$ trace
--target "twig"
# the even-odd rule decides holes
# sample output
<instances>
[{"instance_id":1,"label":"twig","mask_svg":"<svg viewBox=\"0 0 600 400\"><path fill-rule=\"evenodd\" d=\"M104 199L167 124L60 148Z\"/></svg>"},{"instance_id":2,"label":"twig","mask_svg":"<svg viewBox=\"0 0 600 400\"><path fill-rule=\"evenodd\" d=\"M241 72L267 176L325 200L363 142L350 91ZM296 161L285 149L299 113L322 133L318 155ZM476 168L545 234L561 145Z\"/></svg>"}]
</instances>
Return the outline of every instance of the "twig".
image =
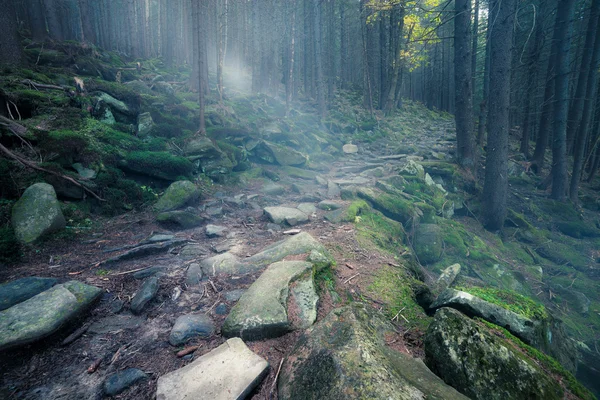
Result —
<instances>
[{"instance_id":1,"label":"twig","mask_svg":"<svg viewBox=\"0 0 600 400\"><path fill-rule=\"evenodd\" d=\"M143 268L138 268L136 269L123 272L116 273L112 274L109 275L111 276L119 276L128 274L137 272L148 268L146 267L141 267Z\"/></svg>"},{"instance_id":2,"label":"twig","mask_svg":"<svg viewBox=\"0 0 600 400\"><path fill-rule=\"evenodd\" d=\"M398 313L390 320L392 321L397 320L399 315L400 315L400 313L407 307L403 307L402 309L398 311Z\"/></svg>"},{"instance_id":3,"label":"twig","mask_svg":"<svg viewBox=\"0 0 600 400\"><path fill-rule=\"evenodd\" d=\"M37 66L40 60L41 55L43 51L44 43L42 43L39 54L38 55L35 65Z\"/></svg>"},{"instance_id":4,"label":"twig","mask_svg":"<svg viewBox=\"0 0 600 400\"><path fill-rule=\"evenodd\" d=\"M41 88L39 89L58 90L63 91L67 91L70 89L67 87L60 86L54 85L44 84L32 81L30 79L26 79L21 81L22 84L28 85L36 89Z\"/></svg>"},{"instance_id":5,"label":"twig","mask_svg":"<svg viewBox=\"0 0 600 400\"><path fill-rule=\"evenodd\" d=\"M22 118L18 109L17 105L12 101L9 102L14 106L14 107L17 114L19 118L19 122L20 120L21 122Z\"/></svg>"},{"instance_id":6,"label":"twig","mask_svg":"<svg viewBox=\"0 0 600 400\"><path fill-rule=\"evenodd\" d=\"M13 121L15 119L13 115L12 114L9 103L7 102L9 101L5 102L6 103L6 107L8 111L10 117Z\"/></svg>"},{"instance_id":7,"label":"twig","mask_svg":"<svg viewBox=\"0 0 600 400\"><path fill-rule=\"evenodd\" d=\"M90 326L90 323L86 323L66 338L65 338L61 344L61 346L66 346L74 342L86 332Z\"/></svg>"},{"instance_id":8,"label":"twig","mask_svg":"<svg viewBox=\"0 0 600 400\"><path fill-rule=\"evenodd\" d=\"M345 279L344 284L346 284L350 282L351 280L360 275L360 273L357 273L346 280Z\"/></svg>"},{"instance_id":9,"label":"twig","mask_svg":"<svg viewBox=\"0 0 600 400\"><path fill-rule=\"evenodd\" d=\"M208 281L215 293L217 294L219 293L216 287L212 281L212 280L209 279Z\"/></svg>"},{"instance_id":10,"label":"twig","mask_svg":"<svg viewBox=\"0 0 600 400\"><path fill-rule=\"evenodd\" d=\"M279 366L273 381L270 392L270 397L274 391L282 366L283 362L284 362L284 358L282 358L280 362Z\"/></svg>"},{"instance_id":11,"label":"twig","mask_svg":"<svg viewBox=\"0 0 600 400\"><path fill-rule=\"evenodd\" d=\"M354 270L354 268L351 264L345 263L345 266L350 269L353 270Z\"/></svg>"},{"instance_id":12,"label":"twig","mask_svg":"<svg viewBox=\"0 0 600 400\"><path fill-rule=\"evenodd\" d=\"M103 358L104 357L100 357L97 359L88 367L87 372L90 374L94 373L99 367L102 362Z\"/></svg>"},{"instance_id":13,"label":"twig","mask_svg":"<svg viewBox=\"0 0 600 400\"><path fill-rule=\"evenodd\" d=\"M177 357L180 358L192 353L199 349L202 346L200 345L193 345L195 346L190 346L185 348L177 353L176 354Z\"/></svg>"}]
</instances>

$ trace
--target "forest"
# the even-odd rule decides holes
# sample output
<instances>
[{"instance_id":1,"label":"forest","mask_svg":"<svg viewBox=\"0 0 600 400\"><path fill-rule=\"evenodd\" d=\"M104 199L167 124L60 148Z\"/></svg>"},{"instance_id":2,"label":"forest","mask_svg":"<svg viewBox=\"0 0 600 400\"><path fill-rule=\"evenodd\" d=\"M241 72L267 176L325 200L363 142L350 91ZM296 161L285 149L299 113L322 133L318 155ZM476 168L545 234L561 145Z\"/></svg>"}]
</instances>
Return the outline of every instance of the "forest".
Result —
<instances>
[{"instance_id":1,"label":"forest","mask_svg":"<svg viewBox=\"0 0 600 400\"><path fill-rule=\"evenodd\" d=\"M600 0L0 0L0 269L0 399L182 399L186 398L251 399L428 398L451 399L596 399L600 391Z\"/></svg>"}]
</instances>

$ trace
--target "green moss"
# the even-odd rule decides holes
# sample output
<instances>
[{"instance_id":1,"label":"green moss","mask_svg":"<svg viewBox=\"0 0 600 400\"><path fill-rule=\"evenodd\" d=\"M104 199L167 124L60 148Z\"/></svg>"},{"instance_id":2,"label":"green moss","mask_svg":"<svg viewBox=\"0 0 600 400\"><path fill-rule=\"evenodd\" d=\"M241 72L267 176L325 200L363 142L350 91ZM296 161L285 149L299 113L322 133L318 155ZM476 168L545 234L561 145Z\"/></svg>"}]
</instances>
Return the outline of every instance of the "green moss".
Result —
<instances>
[{"instance_id":1,"label":"green moss","mask_svg":"<svg viewBox=\"0 0 600 400\"><path fill-rule=\"evenodd\" d=\"M541 304L536 302L530 298L517 293L516 292L487 287L461 287L457 289L464 291L491 303L531 319L538 320L543 320L549 317L545 307Z\"/></svg>"},{"instance_id":2,"label":"green moss","mask_svg":"<svg viewBox=\"0 0 600 400\"><path fill-rule=\"evenodd\" d=\"M194 169L193 165L188 159L165 152L134 151L128 154L125 158L128 167L138 172L147 173L156 176L164 177L166 179L174 179L180 176L186 177L191 175Z\"/></svg>"},{"instance_id":3,"label":"green moss","mask_svg":"<svg viewBox=\"0 0 600 400\"><path fill-rule=\"evenodd\" d=\"M368 247L374 245L384 251L394 254L401 253L404 249L403 243L405 239L405 234L402 224L386 217L375 211L370 211L362 209L359 215L355 219L355 224L358 235L358 239L361 244Z\"/></svg>"},{"instance_id":4,"label":"green moss","mask_svg":"<svg viewBox=\"0 0 600 400\"><path fill-rule=\"evenodd\" d=\"M563 377L567 387L573 394L582 399L587 400L594 400L597 398L586 388L568 371L557 361L553 358L524 343L505 329L494 324L486 321L480 318L476 318L479 322L495 332L500 332L506 339L510 343L515 347L526 353L527 355L536 360L542 365L544 369L548 370Z\"/></svg>"},{"instance_id":5,"label":"green moss","mask_svg":"<svg viewBox=\"0 0 600 400\"><path fill-rule=\"evenodd\" d=\"M356 217L362 215L370 210L370 206L363 200L359 200L352 202L345 212L344 221L356 221Z\"/></svg>"},{"instance_id":6,"label":"green moss","mask_svg":"<svg viewBox=\"0 0 600 400\"><path fill-rule=\"evenodd\" d=\"M20 245L17 239L11 226L9 224L4 226L0 226L0 264L4 263L10 264L19 260L20 254Z\"/></svg>"}]
</instances>

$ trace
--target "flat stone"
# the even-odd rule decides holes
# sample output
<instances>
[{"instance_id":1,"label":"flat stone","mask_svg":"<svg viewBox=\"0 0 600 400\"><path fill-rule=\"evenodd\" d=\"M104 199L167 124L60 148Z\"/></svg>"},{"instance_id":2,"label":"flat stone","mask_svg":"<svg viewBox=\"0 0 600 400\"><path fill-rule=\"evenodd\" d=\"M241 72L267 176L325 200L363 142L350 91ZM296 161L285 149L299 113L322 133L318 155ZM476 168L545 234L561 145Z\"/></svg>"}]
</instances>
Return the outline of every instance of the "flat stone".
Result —
<instances>
[{"instance_id":1,"label":"flat stone","mask_svg":"<svg viewBox=\"0 0 600 400\"><path fill-rule=\"evenodd\" d=\"M168 241L175 239L175 235L163 234L156 234L145 240L147 241L144 242L151 243L156 243Z\"/></svg>"},{"instance_id":2,"label":"flat stone","mask_svg":"<svg viewBox=\"0 0 600 400\"><path fill-rule=\"evenodd\" d=\"M329 211L336 210L342 207L341 203L329 200L324 200L320 202L319 202L317 206L318 208L322 210Z\"/></svg>"},{"instance_id":3,"label":"flat stone","mask_svg":"<svg viewBox=\"0 0 600 400\"><path fill-rule=\"evenodd\" d=\"M163 275L163 274L166 270L166 266L155 266L153 267L147 268L140 271L136 272L132 275L135 279L144 279L151 276L158 275Z\"/></svg>"},{"instance_id":4,"label":"flat stone","mask_svg":"<svg viewBox=\"0 0 600 400\"><path fill-rule=\"evenodd\" d=\"M64 228L66 223L56 196L56 192L52 186L46 183L36 183L26 189L22 196L13 206L11 220L15 235L18 240L23 243L32 243L46 235Z\"/></svg>"},{"instance_id":5,"label":"flat stone","mask_svg":"<svg viewBox=\"0 0 600 400\"><path fill-rule=\"evenodd\" d=\"M130 308L133 314L140 314L149 302L154 298L158 291L159 283L158 277L154 276L149 278L144 281L141 287L137 292L131 302Z\"/></svg>"},{"instance_id":6,"label":"flat stone","mask_svg":"<svg viewBox=\"0 0 600 400\"><path fill-rule=\"evenodd\" d=\"M302 223L307 222L309 219L307 215L303 212L295 208L287 207L275 206L277 207L265 207L264 212L269 218L273 223L281 224L286 223L292 226Z\"/></svg>"},{"instance_id":7,"label":"flat stone","mask_svg":"<svg viewBox=\"0 0 600 400\"><path fill-rule=\"evenodd\" d=\"M149 135L154 127L154 122L150 113L148 112L138 114L138 137L143 138Z\"/></svg>"},{"instance_id":8,"label":"flat stone","mask_svg":"<svg viewBox=\"0 0 600 400\"><path fill-rule=\"evenodd\" d=\"M285 187L281 185L274 183L270 182L272 183L267 183L262 189L262 193L266 195L272 196L276 196L281 195L285 193Z\"/></svg>"},{"instance_id":9,"label":"flat stone","mask_svg":"<svg viewBox=\"0 0 600 400\"><path fill-rule=\"evenodd\" d=\"M223 273L230 274L245 273L244 266L235 255L227 252L225 253L216 255L205 259L199 263L203 273L209 276L216 276Z\"/></svg>"},{"instance_id":10,"label":"flat stone","mask_svg":"<svg viewBox=\"0 0 600 400\"><path fill-rule=\"evenodd\" d=\"M205 257L207 254L207 249L203 246L195 244L190 244L183 247L179 254L182 259L187 260L199 259Z\"/></svg>"},{"instance_id":11,"label":"flat stone","mask_svg":"<svg viewBox=\"0 0 600 400\"><path fill-rule=\"evenodd\" d=\"M169 338L169 343L174 346L182 345L191 339L196 337L205 338L210 337L214 332L215 327L213 321L206 314L189 314L178 317L171 331Z\"/></svg>"},{"instance_id":12,"label":"flat stone","mask_svg":"<svg viewBox=\"0 0 600 400\"><path fill-rule=\"evenodd\" d=\"M294 326L295 329L307 329L315 323L317 316L317 304L319 297L316 292L313 279L305 279L297 282L291 289L291 294L298 309L298 313L297 317L299 321L298 326Z\"/></svg>"},{"instance_id":13,"label":"flat stone","mask_svg":"<svg viewBox=\"0 0 600 400\"><path fill-rule=\"evenodd\" d=\"M93 286L86 285L77 281L70 281L55 286L5 310L0 311L0 350L6 349L35 342L54 333L89 309L102 294L103 290Z\"/></svg>"},{"instance_id":14,"label":"flat stone","mask_svg":"<svg viewBox=\"0 0 600 400\"><path fill-rule=\"evenodd\" d=\"M187 243L187 239L176 239L174 240L138 246L119 255L108 259L103 262L103 264L112 264L117 262L139 258L161 253L166 252L173 247L181 245Z\"/></svg>"},{"instance_id":15,"label":"flat stone","mask_svg":"<svg viewBox=\"0 0 600 400\"><path fill-rule=\"evenodd\" d=\"M343 152L347 154L353 154L358 153L359 150L357 146L353 144L344 144L342 148Z\"/></svg>"},{"instance_id":16,"label":"flat stone","mask_svg":"<svg viewBox=\"0 0 600 400\"><path fill-rule=\"evenodd\" d=\"M228 230L228 228L223 226L219 226L210 224L205 227L205 232L207 236L211 238L214 237L222 237L226 235Z\"/></svg>"},{"instance_id":17,"label":"flat stone","mask_svg":"<svg viewBox=\"0 0 600 400\"><path fill-rule=\"evenodd\" d=\"M300 203L297 208L304 213L308 215L312 215L312 214L316 213L317 209L315 205L312 203Z\"/></svg>"},{"instance_id":18,"label":"flat stone","mask_svg":"<svg viewBox=\"0 0 600 400\"><path fill-rule=\"evenodd\" d=\"M184 210L177 210L175 211L163 212L157 215L156 219L159 223L175 225L184 229L188 229L196 227L201 225L205 220L205 218L197 214L197 213Z\"/></svg>"},{"instance_id":19,"label":"flat stone","mask_svg":"<svg viewBox=\"0 0 600 400\"><path fill-rule=\"evenodd\" d=\"M312 263L301 261L282 261L271 264L262 274L248 289L233 308L224 323L222 330L223 335L227 337L239 336L244 339L255 340L278 337L293 329L291 323L288 318L287 305L290 284L296 280L312 280ZM305 301L307 307L310 300Z\"/></svg>"},{"instance_id":20,"label":"flat stone","mask_svg":"<svg viewBox=\"0 0 600 400\"><path fill-rule=\"evenodd\" d=\"M243 289L234 289L234 290L226 292L224 294L225 299L230 302L238 301L245 292L247 290Z\"/></svg>"},{"instance_id":21,"label":"flat stone","mask_svg":"<svg viewBox=\"0 0 600 400\"><path fill-rule=\"evenodd\" d=\"M0 311L7 309L32 297L50 288L58 283L58 279L53 278L29 277L19 279L0 285Z\"/></svg>"},{"instance_id":22,"label":"flat stone","mask_svg":"<svg viewBox=\"0 0 600 400\"><path fill-rule=\"evenodd\" d=\"M435 284L434 292L440 293L451 286L454 281L461 271L461 264L454 264L443 270Z\"/></svg>"},{"instance_id":23,"label":"flat stone","mask_svg":"<svg viewBox=\"0 0 600 400\"><path fill-rule=\"evenodd\" d=\"M197 359L189 365L160 377L157 383L156 400L174 400L204 398L214 400L245 399L252 391L266 376L269 366L268 362L254 353L238 338L232 338L217 348Z\"/></svg>"},{"instance_id":24,"label":"flat stone","mask_svg":"<svg viewBox=\"0 0 600 400\"><path fill-rule=\"evenodd\" d=\"M197 286L201 282L203 274L200 264L196 263L191 263L186 272L186 277L185 282L187 286Z\"/></svg>"},{"instance_id":25,"label":"flat stone","mask_svg":"<svg viewBox=\"0 0 600 400\"><path fill-rule=\"evenodd\" d=\"M324 178L321 176L317 175L315 178L316 182L320 185L323 186L327 186L328 181Z\"/></svg>"},{"instance_id":26,"label":"flat stone","mask_svg":"<svg viewBox=\"0 0 600 400\"><path fill-rule=\"evenodd\" d=\"M331 199L340 197L341 193L341 190L339 186L333 181L329 180L327 183L327 197Z\"/></svg>"},{"instance_id":27,"label":"flat stone","mask_svg":"<svg viewBox=\"0 0 600 400\"><path fill-rule=\"evenodd\" d=\"M105 381L103 385L103 391L108 396L114 396L124 391L133 385L143 380L148 379L148 375L139 369L131 368L110 375Z\"/></svg>"},{"instance_id":28,"label":"flat stone","mask_svg":"<svg viewBox=\"0 0 600 400\"><path fill-rule=\"evenodd\" d=\"M206 212L208 215L214 217L219 216L223 214L223 208L221 207L217 207L213 206L211 207L207 207Z\"/></svg>"},{"instance_id":29,"label":"flat stone","mask_svg":"<svg viewBox=\"0 0 600 400\"><path fill-rule=\"evenodd\" d=\"M369 184L370 180L366 178L358 176L350 179L342 179L334 180L333 182L338 185L341 186L359 185L358 186Z\"/></svg>"}]
</instances>

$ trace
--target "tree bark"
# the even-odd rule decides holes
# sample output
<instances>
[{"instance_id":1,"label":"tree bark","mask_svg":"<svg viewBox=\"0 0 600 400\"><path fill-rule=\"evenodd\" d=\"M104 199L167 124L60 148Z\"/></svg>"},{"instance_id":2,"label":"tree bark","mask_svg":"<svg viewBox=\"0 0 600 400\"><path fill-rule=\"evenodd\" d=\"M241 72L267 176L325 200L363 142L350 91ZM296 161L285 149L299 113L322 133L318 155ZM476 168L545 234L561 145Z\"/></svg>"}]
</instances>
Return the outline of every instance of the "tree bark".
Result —
<instances>
[{"instance_id":1,"label":"tree bark","mask_svg":"<svg viewBox=\"0 0 600 400\"><path fill-rule=\"evenodd\" d=\"M24 58L18 30L14 4L13 0L0 0L0 8L2 11L0 14L0 25L2 28L2 34L0 34L0 64L19 65L24 62Z\"/></svg>"},{"instance_id":2,"label":"tree bark","mask_svg":"<svg viewBox=\"0 0 600 400\"><path fill-rule=\"evenodd\" d=\"M508 156L510 81L510 69L511 65L513 28L517 0L490 0L490 6L491 13L489 19L493 27L490 36L491 41L490 50L490 82L489 105L489 129L484 188L483 192L484 226L490 230L502 229L506 215L506 206L508 191Z\"/></svg>"},{"instance_id":3,"label":"tree bark","mask_svg":"<svg viewBox=\"0 0 600 400\"><path fill-rule=\"evenodd\" d=\"M318 110L321 118L325 118L327 112L325 100L325 88L323 76L322 38L321 35L321 0L313 0L314 12L314 19L315 53L317 97L318 101Z\"/></svg>"},{"instance_id":4,"label":"tree bark","mask_svg":"<svg viewBox=\"0 0 600 400\"><path fill-rule=\"evenodd\" d=\"M455 0L454 43L455 65L455 98L456 110L455 115L457 139L457 155L458 163L465 168L475 172L475 166L476 160L473 130L472 89L471 53L470 51L471 41L471 31L470 27L471 13L470 0Z\"/></svg>"}]
</instances>

